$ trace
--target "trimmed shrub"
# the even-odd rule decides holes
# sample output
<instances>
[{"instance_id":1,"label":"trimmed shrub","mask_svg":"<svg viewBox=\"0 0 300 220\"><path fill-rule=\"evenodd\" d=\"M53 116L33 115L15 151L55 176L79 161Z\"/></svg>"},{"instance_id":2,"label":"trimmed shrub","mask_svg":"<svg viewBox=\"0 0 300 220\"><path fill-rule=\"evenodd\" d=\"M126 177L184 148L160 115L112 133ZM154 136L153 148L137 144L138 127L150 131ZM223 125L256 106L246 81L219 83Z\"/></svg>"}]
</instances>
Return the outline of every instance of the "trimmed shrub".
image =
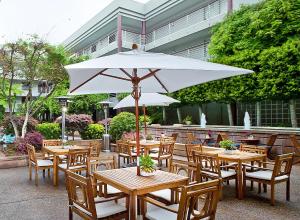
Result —
<instances>
[{"instance_id":1,"label":"trimmed shrub","mask_svg":"<svg viewBox=\"0 0 300 220\"><path fill-rule=\"evenodd\" d=\"M105 130L103 125L99 124L89 124L86 129L82 132L80 133L81 137L83 140L96 139L101 139Z\"/></svg>"},{"instance_id":2,"label":"trimmed shrub","mask_svg":"<svg viewBox=\"0 0 300 220\"><path fill-rule=\"evenodd\" d=\"M3 132L6 134L14 134L14 130L12 125L8 116L6 116L3 121L2 124L2 125L4 128ZM29 117L27 125L27 132L32 132L36 130L36 127L38 123L38 120L34 119L33 117ZM17 126L17 128L19 132L20 135L22 131L22 127L25 119L25 116L14 116L14 120Z\"/></svg>"},{"instance_id":3,"label":"trimmed shrub","mask_svg":"<svg viewBox=\"0 0 300 220\"><path fill-rule=\"evenodd\" d=\"M151 120L150 116L146 115L146 117L143 116L145 115L141 115L140 117L139 115L139 120L140 124L144 125L144 119L145 119L147 124L151 124L152 121Z\"/></svg>"},{"instance_id":4,"label":"trimmed shrub","mask_svg":"<svg viewBox=\"0 0 300 220\"><path fill-rule=\"evenodd\" d=\"M115 140L117 140L121 138L124 132L128 132L133 131L136 129L135 122L135 115L132 113L126 112L122 112L116 116L112 118L110 125L110 134L112 135L112 139Z\"/></svg>"},{"instance_id":5,"label":"trimmed shrub","mask_svg":"<svg viewBox=\"0 0 300 220\"><path fill-rule=\"evenodd\" d=\"M27 152L26 144L29 144L34 146L36 150L41 150L42 146L43 136L38 132L30 132L25 135L25 138L20 140L17 147L17 150L23 154L26 154Z\"/></svg>"},{"instance_id":6,"label":"trimmed shrub","mask_svg":"<svg viewBox=\"0 0 300 220\"><path fill-rule=\"evenodd\" d=\"M60 124L56 123L41 123L43 124L38 124L36 128L38 132L39 132L43 135L45 139L59 139L61 134L61 129Z\"/></svg>"}]
</instances>

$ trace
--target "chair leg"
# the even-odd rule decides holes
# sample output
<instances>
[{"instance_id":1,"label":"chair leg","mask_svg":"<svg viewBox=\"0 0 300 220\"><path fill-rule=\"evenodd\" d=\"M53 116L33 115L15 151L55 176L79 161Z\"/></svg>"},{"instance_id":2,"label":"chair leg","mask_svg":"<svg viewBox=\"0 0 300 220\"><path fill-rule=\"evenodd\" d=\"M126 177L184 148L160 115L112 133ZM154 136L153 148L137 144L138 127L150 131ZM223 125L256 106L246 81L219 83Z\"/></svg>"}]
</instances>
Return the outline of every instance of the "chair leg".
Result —
<instances>
[{"instance_id":1,"label":"chair leg","mask_svg":"<svg viewBox=\"0 0 300 220\"><path fill-rule=\"evenodd\" d=\"M120 156L118 156L118 168L120 168Z\"/></svg>"},{"instance_id":2,"label":"chair leg","mask_svg":"<svg viewBox=\"0 0 300 220\"><path fill-rule=\"evenodd\" d=\"M288 179L286 183L286 200L289 201L290 201L290 179Z\"/></svg>"},{"instance_id":3,"label":"chair leg","mask_svg":"<svg viewBox=\"0 0 300 220\"><path fill-rule=\"evenodd\" d=\"M29 180L32 180L32 165L29 161Z\"/></svg>"},{"instance_id":4,"label":"chair leg","mask_svg":"<svg viewBox=\"0 0 300 220\"><path fill-rule=\"evenodd\" d=\"M275 184L271 184L271 205L274 206L275 204Z\"/></svg>"},{"instance_id":5,"label":"chair leg","mask_svg":"<svg viewBox=\"0 0 300 220\"><path fill-rule=\"evenodd\" d=\"M252 191L253 189L254 183L255 182L251 181L251 186L250 190Z\"/></svg>"},{"instance_id":6,"label":"chair leg","mask_svg":"<svg viewBox=\"0 0 300 220\"><path fill-rule=\"evenodd\" d=\"M45 169L43 169L43 178L45 178Z\"/></svg>"},{"instance_id":7,"label":"chair leg","mask_svg":"<svg viewBox=\"0 0 300 220\"><path fill-rule=\"evenodd\" d=\"M258 183L258 192L260 195L261 191L261 183Z\"/></svg>"},{"instance_id":8,"label":"chair leg","mask_svg":"<svg viewBox=\"0 0 300 220\"><path fill-rule=\"evenodd\" d=\"M69 220L73 220L73 213L71 207L69 207Z\"/></svg>"},{"instance_id":9,"label":"chair leg","mask_svg":"<svg viewBox=\"0 0 300 220\"><path fill-rule=\"evenodd\" d=\"M263 184L264 193L267 193L267 184Z\"/></svg>"},{"instance_id":10,"label":"chair leg","mask_svg":"<svg viewBox=\"0 0 300 220\"><path fill-rule=\"evenodd\" d=\"M36 166L35 171L35 185L38 186L38 170Z\"/></svg>"},{"instance_id":11,"label":"chair leg","mask_svg":"<svg viewBox=\"0 0 300 220\"><path fill-rule=\"evenodd\" d=\"M50 178L50 169L48 169L48 178Z\"/></svg>"}]
</instances>

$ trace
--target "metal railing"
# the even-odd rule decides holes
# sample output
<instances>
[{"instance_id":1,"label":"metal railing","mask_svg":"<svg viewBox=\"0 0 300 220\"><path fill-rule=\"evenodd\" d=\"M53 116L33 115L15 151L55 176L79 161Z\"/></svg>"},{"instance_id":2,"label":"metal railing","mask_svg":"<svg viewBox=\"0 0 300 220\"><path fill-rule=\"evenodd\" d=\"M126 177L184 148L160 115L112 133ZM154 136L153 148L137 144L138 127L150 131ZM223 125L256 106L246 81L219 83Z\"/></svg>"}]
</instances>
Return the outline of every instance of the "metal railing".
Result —
<instances>
[{"instance_id":1,"label":"metal railing","mask_svg":"<svg viewBox=\"0 0 300 220\"><path fill-rule=\"evenodd\" d=\"M207 61L209 59L208 50L208 46L209 42L208 41L204 41L202 44L189 48L173 53L173 55L186 57L190 58L199 59L205 61Z\"/></svg>"},{"instance_id":2,"label":"metal railing","mask_svg":"<svg viewBox=\"0 0 300 220\"><path fill-rule=\"evenodd\" d=\"M160 27L152 31L146 35L146 44L148 44L171 34L182 30L193 25L201 23L206 21L217 16L226 14L227 12L227 0L217 0L191 13Z\"/></svg>"}]
</instances>

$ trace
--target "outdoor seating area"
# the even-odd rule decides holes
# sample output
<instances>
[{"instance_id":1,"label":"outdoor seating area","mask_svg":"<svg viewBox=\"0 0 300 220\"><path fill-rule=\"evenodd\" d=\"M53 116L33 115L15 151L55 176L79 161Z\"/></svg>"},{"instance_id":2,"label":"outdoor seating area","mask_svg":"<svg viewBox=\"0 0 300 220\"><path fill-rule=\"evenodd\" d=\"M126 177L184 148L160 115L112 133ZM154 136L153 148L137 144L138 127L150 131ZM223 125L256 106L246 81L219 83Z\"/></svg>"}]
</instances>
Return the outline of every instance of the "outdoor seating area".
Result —
<instances>
[{"instance_id":1,"label":"outdoor seating area","mask_svg":"<svg viewBox=\"0 0 300 220\"><path fill-rule=\"evenodd\" d=\"M116 0L63 0L0 1L0 31L0 220L52 220L56 219L83 220L253 220L300 220L300 55L299 39L300 29L300 3L294 0Z\"/></svg>"}]
</instances>

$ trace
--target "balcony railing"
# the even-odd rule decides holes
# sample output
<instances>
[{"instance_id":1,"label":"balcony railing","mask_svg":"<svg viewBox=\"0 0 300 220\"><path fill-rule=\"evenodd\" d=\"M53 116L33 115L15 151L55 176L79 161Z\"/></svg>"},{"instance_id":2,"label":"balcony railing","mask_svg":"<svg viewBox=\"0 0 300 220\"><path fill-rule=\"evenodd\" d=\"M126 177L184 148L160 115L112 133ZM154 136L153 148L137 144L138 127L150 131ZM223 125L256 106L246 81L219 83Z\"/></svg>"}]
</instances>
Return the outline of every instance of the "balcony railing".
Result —
<instances>
[{"instance_id":1,"label":"balcony railing","mask_svg":"<svg viewBox=\"0 0 300 220\"><path fill-rule=\"evenodd\" d=\"M207 61L209 59L208 50L208 44L210 43L206 41L201 44L193 47L192 48L188 48L178 52L173 53L173 55L186 57L190 58L199 59L205 61Z\"/></svg>"},{"instance_id":2,"label":"balcony railing","mask_svg":"<svg viewBox=\"0 0 300 220\"><path fill-rule=\"evenodd\" d=\"M146 35L146 44L148 44L162 38L167 36L173 33L175 33L193 25L201 23L213 18L221 15L225 15L227 12L227 0L218 0L211 3L206 6L199 9L185 16L171 22L161 27L154 30Z\"/></svg>"}]
</instances>

